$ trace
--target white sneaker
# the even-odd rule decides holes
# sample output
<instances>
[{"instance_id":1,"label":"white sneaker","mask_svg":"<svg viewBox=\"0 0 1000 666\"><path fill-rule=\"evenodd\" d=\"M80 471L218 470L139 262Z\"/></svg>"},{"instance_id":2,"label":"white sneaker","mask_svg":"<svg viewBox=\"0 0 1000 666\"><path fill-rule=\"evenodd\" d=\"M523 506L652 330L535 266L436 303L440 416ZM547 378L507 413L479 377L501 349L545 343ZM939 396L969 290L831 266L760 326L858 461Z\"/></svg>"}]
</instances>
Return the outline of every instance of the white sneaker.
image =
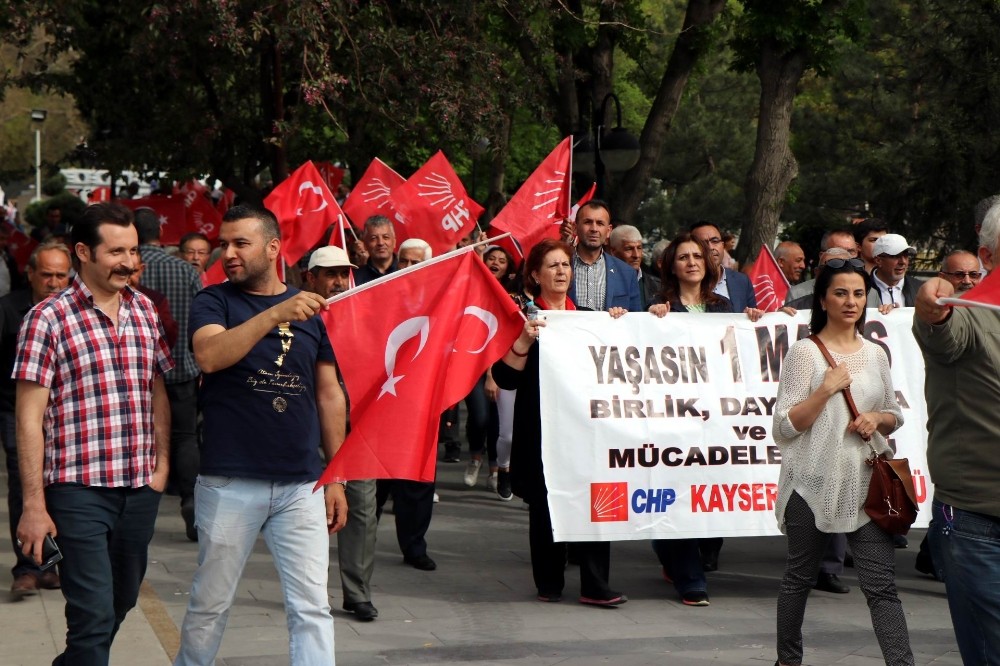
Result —
<instances>
[{"instance_id":1,"label":"white sneaker","mask_svg":"<svg viewBox=\"0 0 1000 666\"><path fill-rule=\"evenodd\" d=\"M435 492L433 495L433 503L438 503L440 502L440 498L438 494L438 493Z\"/></svg>"},{"instance_id":2,"label":"white sneaker","mask_svg":"<svg viewBox=\"0 0 1000 666\"><path fill-rule=\"evenodd\" d=\"M482 460L473 459L469 461L464 473L464 484L469 487L474 487L477 483L479 474L482 464Z\"/></svg>"},{"instance_id":3,"label":"white sneaker","mask_svg":"<svg viewBox=\"0 0 1000 666\"><path fill-rule=\"evenodd\" d=\"M495 471L489 474L487 481L487 485L489 490L493 492L497 492L498 484L498 473Z\"/></svg>"}]
</instances>

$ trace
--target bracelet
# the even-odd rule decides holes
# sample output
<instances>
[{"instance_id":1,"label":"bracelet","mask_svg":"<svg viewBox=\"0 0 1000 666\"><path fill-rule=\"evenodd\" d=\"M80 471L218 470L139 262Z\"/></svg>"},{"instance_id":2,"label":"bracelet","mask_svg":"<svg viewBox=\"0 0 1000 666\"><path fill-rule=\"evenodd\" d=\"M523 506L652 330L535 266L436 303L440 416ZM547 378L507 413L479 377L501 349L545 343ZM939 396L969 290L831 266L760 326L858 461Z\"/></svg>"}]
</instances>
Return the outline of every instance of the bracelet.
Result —
<instances>
[{"instance_id":1,"label":"bracelet","mask_svg":"<svg viewBox=\"0 0 1000 666\"><path fill-rule=\"evenodd\" d=\"M529 347L529 352L521 353L515 350L513 346L512 346L510 350L511 353L518 357L523 358L527 357L530 351Z\"/></svg>"},{"instance_id":2,"label":"bracelet","mask_svg":"<svg viewBox=\"0 0 1000 666\"><path fill-rule=\"evenodd\" d=\"M342 478L334 478L330 483L336 484L340 485L346 489L347 484L347 480Z\"/></svg>"}]
</instances>

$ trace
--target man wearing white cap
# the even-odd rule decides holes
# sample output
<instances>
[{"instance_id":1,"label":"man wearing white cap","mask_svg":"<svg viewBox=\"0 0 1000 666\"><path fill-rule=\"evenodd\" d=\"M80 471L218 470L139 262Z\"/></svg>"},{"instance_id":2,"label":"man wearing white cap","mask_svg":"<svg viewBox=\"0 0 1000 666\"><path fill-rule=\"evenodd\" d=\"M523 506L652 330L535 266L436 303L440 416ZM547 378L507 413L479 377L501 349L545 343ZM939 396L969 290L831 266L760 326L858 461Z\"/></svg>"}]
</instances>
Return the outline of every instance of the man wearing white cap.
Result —
<instances>
[{"instance_id":1,"label":"man wearing white cap","mask_svg":"<svg viewBox=\"0 0 1000 666\"><path fill-rule=\"evenodd\" d=\"M343 609L354 614L360 621L372 621L378 617L378 612L371 601L370 583L374 568L374 558L377 528L376 505L376 481L372 480L348 480L345 492L349 507L347 525L337 533L339 566L343 595ZM314 251L309 259L304 288L327 299L348 290L351 286L351 269L357 268L350 260L345 250L336 246L325 246Z\"/></svg>"},{"instance_id":2,"label":"man wearing white cap","mask_svg":"<svg viewBox=\"0 0 1000 666\"><path fill-rule=\"evenodd\" d=\"M917 293L923 282L913 277L906 277L910 262L916 251L902 235L889 233L880 237L875 241L872 252L876 266L872 273L872 287L868 296L867 307L877 307L887 305L894 307L914 307Z\"/></svg>"},{"instance_id":3,"label":"man wearing white cap","mask_svg":"<svg viewBox=\"0 0 1000 666\"><path fill-rule=\"evenodd\" d=\"M305 289L327 299L348 290L351 285L351 269L357 268L350 260L345 250L336 246L327 246L318 249L312 253L309 259L307 272L304 277L305 281Z\"/></svg>"}]
</instances>

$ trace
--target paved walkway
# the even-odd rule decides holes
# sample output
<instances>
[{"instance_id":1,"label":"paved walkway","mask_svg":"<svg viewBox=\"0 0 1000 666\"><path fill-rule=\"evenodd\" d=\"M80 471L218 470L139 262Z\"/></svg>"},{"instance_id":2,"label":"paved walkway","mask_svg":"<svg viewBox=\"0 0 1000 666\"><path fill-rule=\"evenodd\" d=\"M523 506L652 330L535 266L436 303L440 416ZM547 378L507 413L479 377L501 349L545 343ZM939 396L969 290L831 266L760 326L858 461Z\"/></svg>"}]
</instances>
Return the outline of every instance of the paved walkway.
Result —
<instances>
[{"instance_id":1,"label":"paved walkway","mask_svg":"<svg viewBox=\"0 0 1000 666\"><path fill-rule=\"evenodd\" d=\"M680 665L735 664L768 666L774 662L775 597L783 562L784 544L781 538L726 539L719 571L709 575L710 608L691 608L681 605L663 579L647 542L621 542L612 547L612 583L630 596L630 602L617 609L587 608L571 600L578 591L578 577L572 568L567 575L566 601L555 605L535 602L527 550L527 512L520 501L501 503L481 485L472 491L461 484L462 464L439 464L439 503L427 539L439 570L425 573L402 564L389 514L379 529L373 601L381 613L378 621L362 624L340 610L341 596L334 552L330 591L336 622L337 659L340 666L423 664L430 665L494 664L508 666ZM198 547L185 539L175 496L164 498L150 555L150 566L139 607L130 614L112 648L112 664L123 666L161 666L174 654ZM264 544L260 542L245 571L219 657L219 664L230 666L287 665L287 635L279 585ZM883 663L871 628L871 620L852 569L843 578L853 587L850 595L812 594L805 624L806 663L814 665L874 666ZM897 551L898 583L918 664L960 665L942 585L913 571L913 562L923 529L910 534L911 549ZM0 592L0 663L4 666L41 666L49 664L63 644L65 629L61 594L48 591L13 603ZM0 566L8 572L14 558L5 547L0 554ZM9 586L9 576L0 576L0 585Z\"/></svg>"}]
</instances>

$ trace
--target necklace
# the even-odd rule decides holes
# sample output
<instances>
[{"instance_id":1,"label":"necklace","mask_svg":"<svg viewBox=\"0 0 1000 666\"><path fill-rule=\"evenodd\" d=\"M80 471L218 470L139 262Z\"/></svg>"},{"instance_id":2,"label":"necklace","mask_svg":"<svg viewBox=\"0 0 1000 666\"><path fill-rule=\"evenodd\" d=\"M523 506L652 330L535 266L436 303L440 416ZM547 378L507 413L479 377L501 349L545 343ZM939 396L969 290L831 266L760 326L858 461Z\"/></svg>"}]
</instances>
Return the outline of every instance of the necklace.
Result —
<instances>
[{"instance_id":1,"label":"necklace","mask_svg":"<svg viewBox=\"0 0 1000 666\"><path fill-rule=\"evenodd\" d=\"M282 367L283 362L292 345L294 334L290 328L290 322L283 322L278 325L278 333L281 343L281 352L275 361L277 367Z\"/></svg>"}]
</instances>

